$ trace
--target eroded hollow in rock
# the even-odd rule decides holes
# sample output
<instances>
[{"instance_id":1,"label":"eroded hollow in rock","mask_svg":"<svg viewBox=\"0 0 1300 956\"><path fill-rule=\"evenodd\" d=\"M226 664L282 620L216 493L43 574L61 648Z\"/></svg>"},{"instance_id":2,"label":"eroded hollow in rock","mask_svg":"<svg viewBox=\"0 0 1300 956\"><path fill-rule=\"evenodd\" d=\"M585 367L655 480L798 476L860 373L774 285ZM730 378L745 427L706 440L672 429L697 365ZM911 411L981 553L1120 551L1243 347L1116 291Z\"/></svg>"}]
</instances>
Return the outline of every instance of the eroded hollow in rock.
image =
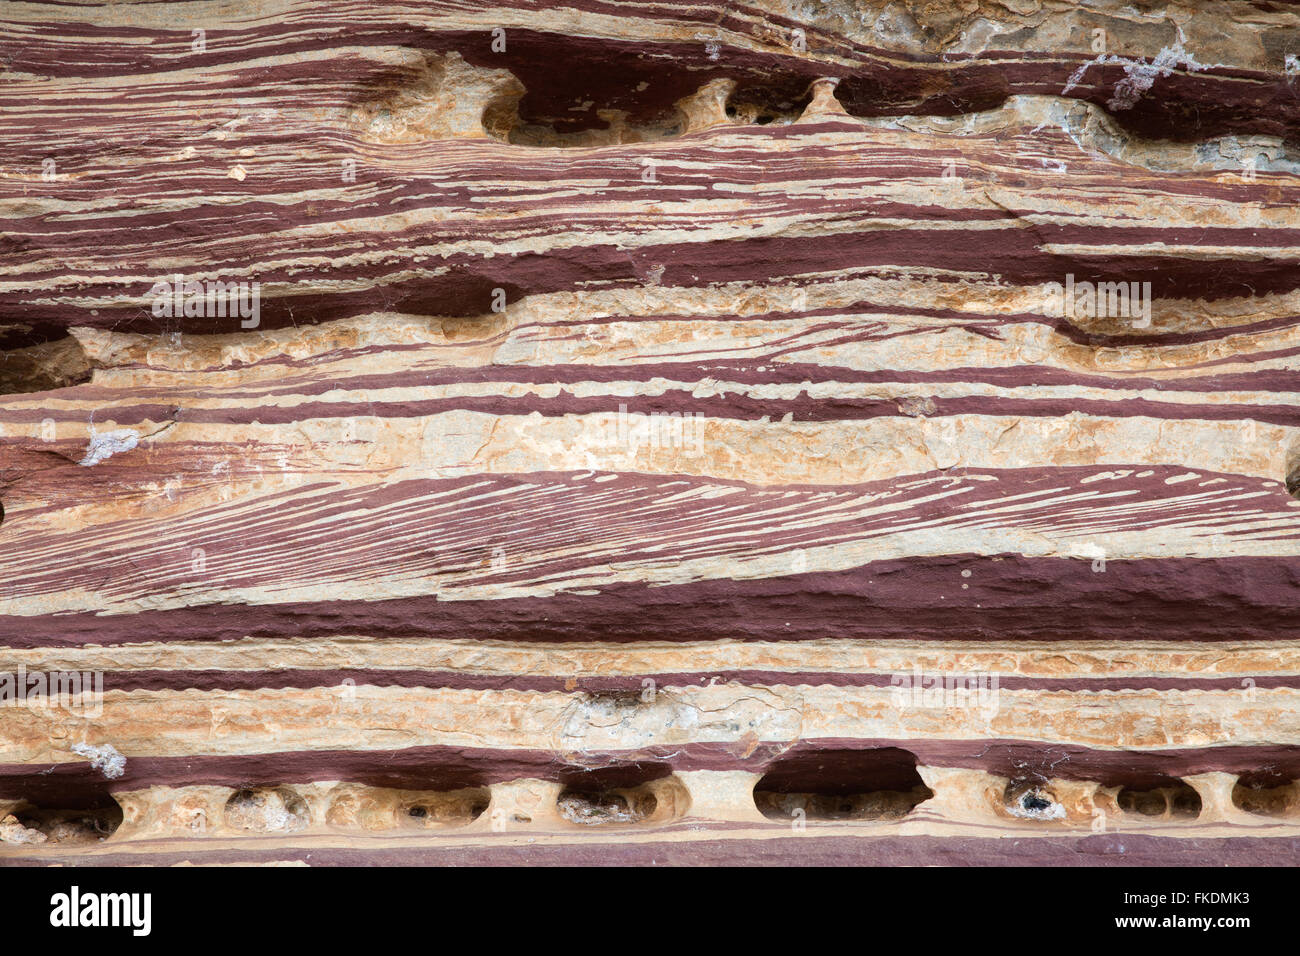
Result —
<instances>
[{"instance_id":1,"label":"eroded hollow in rock","mask_svg":"<svg viewBox=\"0 0 1300 956\"><path fill-rule=\"evenodd\" d=\"M431 792L409 795L401 799L397 814L401 826L420 829L464 826L473 822L487 810L490 802L490 791L484 787L446 792Z\"/></svg>"},{"instance_id":2,"label":"eroded hollow in rock","mask_svg":"<svg viewBox=\"0 0 1300 956\"><path fill-rule=\"evenodd\" d=\"M561 817L571 822L592 826L639 823L652 816L658 806L656 798L642 787L631 791L609 791L590 793L575 791L564 791L557 800L557 808Z\"/></svg>"},{"instance_id":3,"label":"eroded hollow in rock","mask_svg":"<svg viewBox=\"0 0 1300 956\"><path fill-rule=\"evenodd\" d=\"M1031 820L1046 821L1065 819L1066 814L1065 807L1060 803L1054 791L1043 783L1026 780L1013 780L1008 783L1003 796L1006 809L1013 816Z\"/></svg>"},{"instance_id":4,"label":"eroded hollow in rock","mask_svg":"<svg viewBox=\"0 0 1300 956\"><path fill-rule=\"evenodd\" d=\"M343 783L329 793L325 813L325 821L328 826L349 829L358 827L370 831L401 829L441 829L468 825L484 813L490 803L490 792L486 787L399 789L369 786L357 783Z\"/></svg>"},{"instance_id":5,"label":"eroded hollow in rock","mask_svg":"<svg viewBox=\"0 0 1300 956\"><path fill-rule=\"evenodd\" d=\"M1232 799L1235 807L1249 813L1263 816L1280 817L1293 816L1300 812L1300 782L1275 773L1263 772L1241 776L1233 788Z\"/></svg>"},{"instance_id":6,"label":"eroded hollow in rock","mask_svg":"<svg viewBox=\"0 0 1300 956\"><path fill-rule=\"evenodd\" d=\"M556 808L560 816L569 822L585 826L610 826L643 824L672 811L671 807L661 805L656 792L663 789L655 784L672 774L669 766L656 764L636 764L594 770L574 769L560 775L564 788L557 799Z\"/></svg>"},{"instance_id":7,"label":"eroded hollow in rock","mask_svg":"<svg viewBox=\"0 0 1300 956\"><path fill-rule=\"evenodd\" d=\"M370 79L366 91L349 106L345 120L359 138L369 143L395 145L488 134L503 137L517 120L515 113L517 101L525 92L520 82L507 70L475 66L466 62L457 52L439 54L409 49L387 51L395 58L389 69Z\"/></svg>"},{"instance_id":8,"label":"eroded hollow in rock","mask_svg":"<svg viewBox=\"0 0 1300 956\"><path fill-rule=\"evenodd\" d=\"M93 806L66 809L22 804L12 812L0 817L0 842L32 844L83 846L101 842L113 834L121 825L124 817L121 807L109 797Z\"/></svg>"},{"instance_id":9,"label":"eroded hollow in rock","mask_svg":"<svg viewBox=\"0 0 1300 956\"><path fill-rule=\"evenodd\" d=\"M533 122L522 122L510 128L504 138L513 145L536 147L573 148L652 142L677 137L696 128L701 121L708 125L787 125L798 120L812 98L805 90L792 96L783 94L781 90L752 87L739 92L719 91L716 102L710 105L709 88L706 84L684 96L677 104L658 113L634 119L629 111L617 109L597 109L593 114L598 124L568 131L564 119L543 119ZM485 112L484 127L490 131L503 125Z\"/></svg>"},{"instance_id":10,"label":"eroded hollow in rock","mask_svg":"<svg viewBox=\"0 0 1300 956\"><path fill-rule=\"evenodd\" d=\"M42 392L84 383L91 379L92 364L81 344L70 335L52 340L0 352L0 395Z\"/></svg>"},{"instance_id":11,"label":"eroded hollow in rock","mask_svg":"<svg viewBox=\"0 0 1300 956\"><path fill-rule=\"evenodd\" d=\"M287 787L254 787L237 790L228 800L224 810L225 821L230 827L259 832L294 832L305 828L311 820L307 802L297 792Z\"/></svg>"},{"instance_id":12,"label":"eroded hollow in rock","mask_svg":"<svg viewBox=\"0 0 1300 956\"><path fill-rule=\"evenodd\" d=\"M1145 817L1165 819L1194 819L1199 816L1202 806L1200 795L1189 785L1174 778L1167 778L1153 785L1137 787L1123 787L1117 795L1116 801L1120 809L1126 813Z\"/></svg>"},{"instance_id":13,"label":"eroded hollow in rock","mask_svg":"<svg viewBox=\"0 0 1300 956\"><path fill-rule=\"evenodd\" d=\"M725 112L729 120L744 125L786 125L799 119L813 98L807 85L791 87L788 83L785 87L778 85L767 87L756 85L740 87L729 97Z\"/></svg>"},{"instance_id":14,"label":"eroded hollow in rock","mask_svg":"<svg viewBox=\"0 0 1300 956\"><path fill-rule=\"evenodd\" d=\"M789 820L803 818L809 820L885 820L901 818L934 795L916 771L916 756L900 748L882 748L873 750L838 750L787 756L774 763L754 788L755 806L769 819Z\"/></svg>"}]
</instances>

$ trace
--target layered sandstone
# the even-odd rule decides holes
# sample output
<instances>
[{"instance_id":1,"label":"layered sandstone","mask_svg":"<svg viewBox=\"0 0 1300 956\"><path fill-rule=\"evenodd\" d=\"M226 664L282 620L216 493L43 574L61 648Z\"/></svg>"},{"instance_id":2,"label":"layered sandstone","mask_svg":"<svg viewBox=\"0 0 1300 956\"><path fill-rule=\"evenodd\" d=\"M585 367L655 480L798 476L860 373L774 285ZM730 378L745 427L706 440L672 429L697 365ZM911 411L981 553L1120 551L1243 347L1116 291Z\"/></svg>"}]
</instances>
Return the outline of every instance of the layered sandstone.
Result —
<instances>
[{"instance_id":1,"label":"layered sandstone","mask_svg":"<svg viewBox=\"0 0 1300 956\"><path fill-rule=\"evenodd\" d=\"M0 27L0 672L100 675L78 706L27 698L0 709L0 861L133 862L1289 862L1300 841L1300 359L1300 15L1288 4L796 3L464 5L261 1L224 4L6 5ZM185 291L246 282L249 309Z\"/></svg>"}]
</instances>

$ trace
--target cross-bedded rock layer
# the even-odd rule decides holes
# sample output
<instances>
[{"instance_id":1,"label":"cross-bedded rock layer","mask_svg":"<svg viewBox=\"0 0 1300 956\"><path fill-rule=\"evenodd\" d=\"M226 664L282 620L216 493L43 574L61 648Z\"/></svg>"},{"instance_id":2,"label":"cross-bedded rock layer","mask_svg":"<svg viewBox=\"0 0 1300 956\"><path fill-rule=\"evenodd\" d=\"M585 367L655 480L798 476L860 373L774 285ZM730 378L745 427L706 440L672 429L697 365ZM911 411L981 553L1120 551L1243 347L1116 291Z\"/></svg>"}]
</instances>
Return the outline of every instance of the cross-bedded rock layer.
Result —
<instances>
[{"instance_id":1,"label":"cross-bedded rock layer","mask_svg":"<svg viewBox=\"0 0 1300 956\"><path fill-rule=\"evenodd\" d=\"M462 5L433 3L9 4L0 23L0 609L0 672L85 675L96 693L0 707L0 859L28 862L324 861L1291 862L1300 838L1300 412L1300 154L1300 15L1288 4L1076 5L861 3Z\"/></svg>"}]
</instances>

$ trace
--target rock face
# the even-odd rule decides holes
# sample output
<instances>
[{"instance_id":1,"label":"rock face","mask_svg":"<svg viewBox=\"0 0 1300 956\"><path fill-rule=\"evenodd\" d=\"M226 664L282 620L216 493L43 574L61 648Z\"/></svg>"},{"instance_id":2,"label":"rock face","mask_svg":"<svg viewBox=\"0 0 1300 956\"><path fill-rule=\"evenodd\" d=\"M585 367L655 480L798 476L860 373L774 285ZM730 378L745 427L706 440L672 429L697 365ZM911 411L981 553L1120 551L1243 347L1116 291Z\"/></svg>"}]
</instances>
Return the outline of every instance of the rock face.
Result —
<instances>
[{"instance_id":1,"label":"rock face","mask_svg":"<svg viewBox=\"0 0 1300 956\"><path fill-rule=\"evenodd\" d=\"M465 4L245 0L197 4L4 5L0 20L0 861L625 862L1294 862L1300 821L1300 13L1286 3L837 2Z\"/></svg>"}]
</instances>

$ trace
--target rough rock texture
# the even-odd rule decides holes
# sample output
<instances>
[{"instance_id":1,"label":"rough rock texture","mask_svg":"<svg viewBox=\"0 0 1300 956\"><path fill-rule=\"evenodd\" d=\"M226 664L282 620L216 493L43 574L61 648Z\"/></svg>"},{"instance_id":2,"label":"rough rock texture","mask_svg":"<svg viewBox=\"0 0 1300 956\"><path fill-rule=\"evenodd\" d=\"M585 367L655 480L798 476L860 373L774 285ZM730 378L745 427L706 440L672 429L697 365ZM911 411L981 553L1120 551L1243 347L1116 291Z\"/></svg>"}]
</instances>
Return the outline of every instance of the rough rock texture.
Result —
<instances>
[{"instance_id":1,"label":"rough rock texture","mask_svg":"<svg viewBox=\"0 0 1300 956\"><path fill-rule=\"evenodd\" d=\"M0 844L0 862L538 862L1287 863L1300 851L1300 7L1283 2L1075 3L1036 1L464 4L241 0L229 3L5 4L0 11ZM16 689L54 671L86 675L79 698ZM215 283L257 283L238 304L208 290Z\"/></svg>"}]
</instances>

